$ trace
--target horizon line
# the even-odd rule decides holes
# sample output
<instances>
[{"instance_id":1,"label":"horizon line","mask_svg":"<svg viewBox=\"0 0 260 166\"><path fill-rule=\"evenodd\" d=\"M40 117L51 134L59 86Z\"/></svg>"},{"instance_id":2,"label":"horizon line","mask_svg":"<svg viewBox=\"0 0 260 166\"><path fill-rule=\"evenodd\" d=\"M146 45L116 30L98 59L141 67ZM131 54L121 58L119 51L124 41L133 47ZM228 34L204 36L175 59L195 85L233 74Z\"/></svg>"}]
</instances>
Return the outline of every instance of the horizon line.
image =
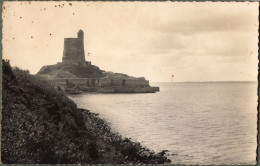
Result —
<instances>
[{"instance_id":1,"label":"horizon line","mask_svg":"<svg viewBox=\"0 0 260 166\"><path fill-rule=\"evenodd\" d=\"M175 82L171 81L167 81L163 82L161 81L157 82L149 81L152 83L222 83L220 82L224 83L228 83L229 82L229 83L236 82L245 82L258 83L258 81L178 81Z\"/></svg>"}]
</instances>

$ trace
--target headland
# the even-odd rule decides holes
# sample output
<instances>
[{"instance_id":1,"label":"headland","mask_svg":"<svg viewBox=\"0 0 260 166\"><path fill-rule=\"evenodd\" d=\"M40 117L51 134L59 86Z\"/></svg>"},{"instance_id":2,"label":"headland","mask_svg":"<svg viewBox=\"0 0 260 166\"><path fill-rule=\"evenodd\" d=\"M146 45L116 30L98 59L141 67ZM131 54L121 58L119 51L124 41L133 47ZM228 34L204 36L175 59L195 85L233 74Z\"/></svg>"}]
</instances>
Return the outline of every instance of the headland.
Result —
<instances>
[{"instance_id":1,"label":"headland","mask_svg":"<svg viewBox=\"0 0 260 166\"><path fill-rule=\"evenodd\" d=\"M151 87L148 80L143 77L138 77L140 78L130 76L120 73L108 72L100 69L98 66L92 65L90 61L85 61L84 40L84 32L81 30L78 31L77 38L64 38L64 47L62 61L54 65L43 66L37 74L39 76L50 82L50 83L68 93L74 94L84 92L112 93L154 93L159 91L159 87Z\"/></svg>"}]
</instances>

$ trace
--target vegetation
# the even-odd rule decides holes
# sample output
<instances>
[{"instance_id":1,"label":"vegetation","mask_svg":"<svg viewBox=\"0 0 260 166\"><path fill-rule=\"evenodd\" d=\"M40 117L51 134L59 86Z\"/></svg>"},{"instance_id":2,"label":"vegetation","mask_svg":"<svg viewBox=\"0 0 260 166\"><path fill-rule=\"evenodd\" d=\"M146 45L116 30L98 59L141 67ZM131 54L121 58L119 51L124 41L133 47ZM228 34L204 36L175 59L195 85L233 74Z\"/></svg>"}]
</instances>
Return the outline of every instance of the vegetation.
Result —
<instances>
[{"instance_id":1,"label":"vegetation","mask_svg":"<svg viewBox=\"0 0 260 166\"><path fill-rule=\"evenodd\" d=\"M7 60L2 60L2 64L3 88L2 92L3 96L2 101L2 130L1 149L2 163L7 164L55 164L59 163L64 164L87 164L108 163L112 164L129 163L164 163L170 161L164 156L164 152L156 154L148 149L143 147L139 144L112 132L107 122L99 118L97 114L92 113L88 110L78 109L75 103L65 96L62 91L54 88L45 81L36 76L30 75L28 71L21 70L18 68L12 68Z\"/></svg>"}]
</instances>

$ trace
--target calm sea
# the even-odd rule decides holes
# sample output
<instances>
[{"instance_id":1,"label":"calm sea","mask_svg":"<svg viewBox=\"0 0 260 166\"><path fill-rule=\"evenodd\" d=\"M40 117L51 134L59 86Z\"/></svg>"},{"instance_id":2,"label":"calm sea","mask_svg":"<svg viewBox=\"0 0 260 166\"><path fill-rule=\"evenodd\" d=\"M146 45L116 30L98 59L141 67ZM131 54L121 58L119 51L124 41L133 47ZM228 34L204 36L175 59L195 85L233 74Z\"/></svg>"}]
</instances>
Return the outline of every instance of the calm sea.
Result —
<instances>
[{"instance_id":1,"label":"calm sea","mask_svg":"<svg viewBox=\"0 0 260 166\"><path fill-rule=\"evenodd\" d=\"M157 152L164 150L169 150L169 157L173 164L256 164L257 132L257 83L221 83L153 83L153 85L160 87L160 92L152 94L86 94L70 96L81 108L85 108L100 114L100 117L105 119L110 122L113 130L126 137L128 137Z\"/></svg>"}]
</instances>

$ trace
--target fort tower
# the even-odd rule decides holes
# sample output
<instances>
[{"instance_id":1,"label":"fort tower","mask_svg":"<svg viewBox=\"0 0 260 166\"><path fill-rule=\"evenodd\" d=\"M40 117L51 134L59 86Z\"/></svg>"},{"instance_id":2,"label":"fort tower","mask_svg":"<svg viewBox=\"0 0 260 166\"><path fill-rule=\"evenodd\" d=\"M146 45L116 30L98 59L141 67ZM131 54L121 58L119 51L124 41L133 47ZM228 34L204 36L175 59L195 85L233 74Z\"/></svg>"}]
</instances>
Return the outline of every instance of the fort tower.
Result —
<instances>
[{"instance_id":1,"label":"fort tower","mask_svg":"<svg viewBox=\"0 0 260 166\"><path fill-rule=\"evenodd\" d=\"M84 43L84 32L81 30L80 29L77 35L77 38L65 38L64 41L64 48L63 52L62 63L68 64L72 64L85 66L86 64L85 60Z\"/></svg>"}]
</instances>

